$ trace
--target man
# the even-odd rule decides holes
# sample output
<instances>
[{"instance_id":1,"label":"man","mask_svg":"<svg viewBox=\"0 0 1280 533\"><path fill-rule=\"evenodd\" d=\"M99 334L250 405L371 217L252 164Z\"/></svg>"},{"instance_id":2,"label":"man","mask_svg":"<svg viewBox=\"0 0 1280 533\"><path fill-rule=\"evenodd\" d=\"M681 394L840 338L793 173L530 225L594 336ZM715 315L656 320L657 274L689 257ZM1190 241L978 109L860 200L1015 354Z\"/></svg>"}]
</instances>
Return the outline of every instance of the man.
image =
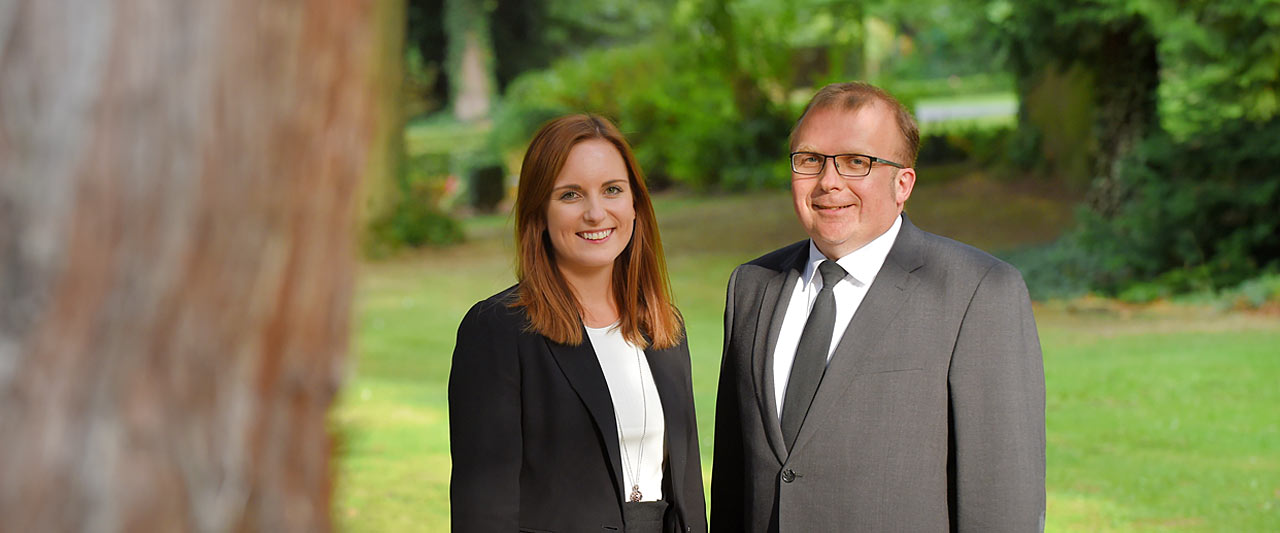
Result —
<instances>
[{"instance_id":1,"label":"man","mask_svg":"<svg viewBox=\"0 0 1280 533\"><path fill-rule=\"evenodd\" d=\"M810 102L791 134L792 192L796 214L810 237L738 267L730 277L725 314L725 343L717 402L710 526L716 531L1040 531L1044 519L1044 375L1036 328L1024 282L1016 269L977 249L919 230L901 212L913 189L919 136L913 117L885 91L861 82L825 86Z\"/></svg>"}]
</instances>

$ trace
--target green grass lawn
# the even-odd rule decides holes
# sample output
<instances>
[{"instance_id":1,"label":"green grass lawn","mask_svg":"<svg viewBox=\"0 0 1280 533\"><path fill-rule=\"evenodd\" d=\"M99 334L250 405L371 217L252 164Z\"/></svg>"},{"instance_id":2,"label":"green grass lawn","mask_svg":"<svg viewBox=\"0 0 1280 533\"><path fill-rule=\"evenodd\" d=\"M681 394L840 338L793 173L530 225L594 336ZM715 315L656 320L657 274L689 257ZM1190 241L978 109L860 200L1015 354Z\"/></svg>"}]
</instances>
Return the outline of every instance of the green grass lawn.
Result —
<instances>
[{"instance_id":1,"label":"green grass lawn","mask_svg":"<svg viewBox=\"0 0 1280 533\"><path fill-rule=\"evenodd\" d=\"M1168 307L1133 310L1107 304L1087 305L1052 303L1035 307L1045 355L1048 439L1048 531L1278 531L1280 522L1280 318ZM467 220L468 244L418 252L364 267L359 283L351 373L330 422L338 439L335 519L344 531L448 531L449 458L446 384L457 324L471 304L513 284L510 218L504 215ZM784 191L725 197L658 196L656 204L677 302L687 320L704 465L709 477L716 378L720 356L725 283L733 266L803 236ZM994 251L1052 239L1070 219L1071 205L1059 192L990 183L978 174L934 184L925 174L908 206L917 225Z\"/></svg>"}]
</instances>

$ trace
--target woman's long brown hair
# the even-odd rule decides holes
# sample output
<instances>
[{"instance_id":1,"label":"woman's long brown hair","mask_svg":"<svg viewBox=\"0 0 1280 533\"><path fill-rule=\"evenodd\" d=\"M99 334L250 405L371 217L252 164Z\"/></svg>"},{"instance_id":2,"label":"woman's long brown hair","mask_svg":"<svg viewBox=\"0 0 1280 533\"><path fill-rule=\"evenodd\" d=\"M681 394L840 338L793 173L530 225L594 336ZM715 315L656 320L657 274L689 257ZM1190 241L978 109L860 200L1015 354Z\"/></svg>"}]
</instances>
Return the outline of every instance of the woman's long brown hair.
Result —
<instances>
[{"instance_id":1,"label":"woman's long brown hair","mask_svg":"<svg viewBox=\"0 0 1280 533\"><path fill-rule=\"evenodd\" d=\"M640 347L670 348L681 341L682 321L673 303L655 215L643 175L626 140L614 125L602 116L581 114L562 117L548 122L534 136L523 160L517 194L515 231L518 257L517 276L519 287L511 307L523 307L529 319L528 329L559 343L578 346L584 339L579 304L556 265L556 258L547 230L547 211L555 181L573 147L581 142L592 139L605 139L617 148L628 170L635 214L635 226L631 240L613 263L612 292L620 314L620 329L625 339Z\"/></svg>"}]
</instances>

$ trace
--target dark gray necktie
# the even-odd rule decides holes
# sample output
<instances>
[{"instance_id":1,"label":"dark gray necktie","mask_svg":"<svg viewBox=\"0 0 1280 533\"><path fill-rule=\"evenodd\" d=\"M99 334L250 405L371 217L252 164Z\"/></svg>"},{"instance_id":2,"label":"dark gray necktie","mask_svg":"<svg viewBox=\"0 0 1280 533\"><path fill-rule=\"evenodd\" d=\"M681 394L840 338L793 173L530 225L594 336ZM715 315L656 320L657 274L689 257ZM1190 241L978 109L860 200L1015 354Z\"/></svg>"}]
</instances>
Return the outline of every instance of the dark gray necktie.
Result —
<instances>
[{"instance_id":1,"label":"dark gray necktie","mask_svg":"<svg viewBox=\"0 0 1280 533\"><path fill-rule=\"evenodd\" d=\"M808 411L827 365L827 357L833 338L836 309L833 288L847 273L834 261L824 260L817 268L823 279L823 285L815 301L804 326L796 352L785 395L781 421L781 428L788 451L792 448L801 425Z\"/></svg>"}]
</instances>

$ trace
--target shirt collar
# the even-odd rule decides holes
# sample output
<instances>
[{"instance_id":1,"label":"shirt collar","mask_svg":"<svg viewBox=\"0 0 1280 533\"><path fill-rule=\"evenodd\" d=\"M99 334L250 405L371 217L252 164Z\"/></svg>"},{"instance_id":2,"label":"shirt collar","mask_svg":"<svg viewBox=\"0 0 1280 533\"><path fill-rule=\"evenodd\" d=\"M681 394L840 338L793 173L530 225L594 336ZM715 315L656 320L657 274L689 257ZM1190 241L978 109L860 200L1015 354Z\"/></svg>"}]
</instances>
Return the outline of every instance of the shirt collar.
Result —
<instances>
[{"instance_id":1,"label":"shirt collar","mask_svg":"<svg viewBox=\"0 0 1280 533\"><path fill-rule=\"evenodd\" d=\"M836 260L837 264L841 266L853 279L856 285L870 285L876 277L893 245L900 230L903 216L899 215L889 229L865 245ZM815 283L814 279L819 263L827 259L810 238L809 255L801 280L805 284Z\"/></svg>"}]
</instances>

